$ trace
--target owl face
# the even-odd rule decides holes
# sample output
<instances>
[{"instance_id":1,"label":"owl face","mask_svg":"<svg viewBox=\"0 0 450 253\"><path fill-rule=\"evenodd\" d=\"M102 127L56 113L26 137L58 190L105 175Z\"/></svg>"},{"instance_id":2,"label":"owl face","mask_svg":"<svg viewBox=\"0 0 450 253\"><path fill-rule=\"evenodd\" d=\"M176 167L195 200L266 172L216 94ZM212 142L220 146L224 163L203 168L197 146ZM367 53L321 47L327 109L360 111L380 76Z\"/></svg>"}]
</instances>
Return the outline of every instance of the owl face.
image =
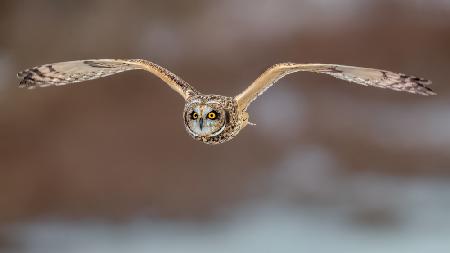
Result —
<instances>
[{"instance_id":1,"label":"owl face","mask_svg":"<svg viewBox=\"0 0 450 253\"><path fill-rule=\"evenodd\" d=\"M191 135L198 137L209 137L216 136L222 133L226 126L226 111L222 108L221 104L214 101L209 101L205 103L198 100L198 103L194 103L186 110L184 115L186 126Z\"/></svg>"},{"instance_id":2,"label":"owl face","mask_svg":"<svg viewBox=\"0 0 450 253\"><path fill-rule=\"evenodd\" d=\"M222 143L228 141L238 134L241 129L245 126L244 122L243 113L239 113L237 107L237 103L233 98L219 95L195 95L187 99L184 110L184 120L185 126L189 134L195 139L204 143L213 145Z\"/></svg>"}]
</instances>

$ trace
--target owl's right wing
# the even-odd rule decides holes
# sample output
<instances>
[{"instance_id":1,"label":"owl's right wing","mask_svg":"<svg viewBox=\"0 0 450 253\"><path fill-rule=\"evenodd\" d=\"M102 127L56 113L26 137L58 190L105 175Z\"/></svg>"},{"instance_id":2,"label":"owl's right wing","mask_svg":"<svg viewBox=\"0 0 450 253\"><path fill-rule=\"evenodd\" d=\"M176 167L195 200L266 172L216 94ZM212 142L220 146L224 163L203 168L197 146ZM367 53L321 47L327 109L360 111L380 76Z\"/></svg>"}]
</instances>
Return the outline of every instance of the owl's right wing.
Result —
<instances>
[{"instance_id":1,"label":"owl's right wing","mask_svg":"<svg viewBox=\"0 0 450 253\"><path fill-rule=\"evenodd\" d=\"M20 81L19 87L23 87L31 89L37 87L44 87L54 85L58 86L72 83L76 83L100 78L130 70L145 70L155 75L165 82L174 90L186 99L191 96L199 93L186 82L179 77L168 70L156 64L149 61L138 59L123 60L121 59L94 59L92 60L84 60L63 62L39 66L22 71L17 74Z\"/></svg>"},{"instance_id":2,"label":"owl's right wing","mask_svg":"<svg viewBox=\"0 0 450 253\"><path fill-rule=\"evenodd\" d=\"M369 68L331 64L306 64L284 63L274 65L268 69L262 74L246 89L241 93L235 97L237 101L239 108L246 110L250 103L281 78L289 74L301 71L327 74L339 79L367 86L372 86L423 95L434 95L435 93L428 87L432 81L416 77L392 72L391 71Z\"/></svg>"}]
</instances>

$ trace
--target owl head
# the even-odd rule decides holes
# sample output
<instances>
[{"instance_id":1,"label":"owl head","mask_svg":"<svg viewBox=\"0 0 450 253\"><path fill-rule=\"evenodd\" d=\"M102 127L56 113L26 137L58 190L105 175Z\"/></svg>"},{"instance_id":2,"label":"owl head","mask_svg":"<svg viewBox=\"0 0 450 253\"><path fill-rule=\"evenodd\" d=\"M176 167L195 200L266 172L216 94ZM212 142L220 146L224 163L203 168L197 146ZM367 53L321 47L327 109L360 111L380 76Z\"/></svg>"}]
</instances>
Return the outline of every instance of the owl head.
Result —
<instances>
[{"instance_id":1,"label":"owl head","mask_svg":"<svg viewBox=\"0 0 450 253\"><path fill-rule=\"evenodd\" d=\"M225 109L220 101L214 100L205 100L200 98L198 99L193 99L185 109L184 116L185 122L187 129L192 135L200 137L207 137L216 136L222 133L225 129L227 121L226 119L228 113Z\"/></svg>"},{"instance_id":2,"label":"owl head","mask_svg":"<svg viewBox=\"0 0 450 253\"><path fill-rule=\"evenodd\" d=\"M224 142L230 138L230 130L235 127L234 122L238 121L235 115L235 101L228 97L213 95L199 95L188 99L184 111L184 120L187 131L193 138L209 144L214 144Z\"/></svg>"}]
</instances>

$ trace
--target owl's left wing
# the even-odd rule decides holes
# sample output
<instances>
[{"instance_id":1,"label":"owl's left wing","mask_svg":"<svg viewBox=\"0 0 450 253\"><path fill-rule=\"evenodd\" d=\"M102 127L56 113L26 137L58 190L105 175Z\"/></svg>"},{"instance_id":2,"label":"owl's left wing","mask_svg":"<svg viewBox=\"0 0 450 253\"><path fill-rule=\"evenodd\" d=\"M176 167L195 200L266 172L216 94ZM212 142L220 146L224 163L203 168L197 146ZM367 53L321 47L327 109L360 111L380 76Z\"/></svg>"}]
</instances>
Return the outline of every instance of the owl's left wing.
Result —
<instances>
[{"instance_id":1,"label":"owl's left wing","mask_svg":"<svg viewBox=\"0 0 450 253\"><path fill-rule=\"evenodd\" d=\"M343 80L360 84L366 86L372 86L423 95L436 95L428 86L432 83L428 80L403 74L394 73L389 71L376 69L332 64L307 64L281 63L273 66L268 69L262 74L246 89L241 93L235 97L240 109L246 110L250 103L281 78L288 74L301 71L320 73L327 74Z\"/></svg>"},{"instance_id":2,"label":"owl's left wing","mask_svg":"<svg viewBox=\"0 0 450 253\"><path fill-rule=\"evenodd\" d=\"M48 64L28 69L18 73L17 75L20 80L19 87L31 88L40 87L44 87L54 85L58 86L72 83L76 83L100 78L131 70L145 70L157 76L186 99L190 96L198 94L196 90L186 82L179 77L168 70L150 61L139 59L131 59L127 60L121 59L94 59L90 60L83 60L63 62Z\"/></svg>"}]
</instances>

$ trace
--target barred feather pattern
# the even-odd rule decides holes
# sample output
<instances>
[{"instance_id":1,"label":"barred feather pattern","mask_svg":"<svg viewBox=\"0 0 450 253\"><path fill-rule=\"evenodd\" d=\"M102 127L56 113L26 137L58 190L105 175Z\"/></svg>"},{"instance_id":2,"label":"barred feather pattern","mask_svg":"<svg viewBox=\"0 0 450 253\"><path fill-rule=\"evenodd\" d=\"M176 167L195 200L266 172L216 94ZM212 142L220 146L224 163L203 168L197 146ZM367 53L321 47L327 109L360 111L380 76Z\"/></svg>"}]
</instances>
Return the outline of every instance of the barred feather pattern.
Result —
<instances>
[{"instance_id":1,"label":"barred feather pattern","mask_svg":"<svg viewBox=\"0 0 450 253\"><path fill-rule=\"evenodd\" d=\"M158 65L148 61L139 59L126 60L114 59L96 59L90 60L70 61L44 65L32 68L19 72L17 75L20 81L19 87L31 89L38 87L44 87L53 85L58 86L73 83L77 83L100 78L120 73L126 71L139 69L148 71L154 74L168 84L173 89L179 93L185 98L199 93L186 82L168 70Z\"/></svg>"},{"instance_id":2,"label":"barred feather pattern","mask_svg":"<svg viewBox=\"0 0 450 253\"><path fill-rule=\"evenodd\" d=\"M403 91L415 94L424 95L436 95L429 86L430 86L432 82L426 79L399 73L394 73L389 71L365 68L361 68L346 66L335 65L316 72L318 73L325 73L340 79L366 86L371 86L390 89L398 91Z\"/></svg>"},{"instance_id":3,"label":"barred feather pattern","mask_svg":"<svg viewBox=\"0 0 450 253\"><path fill-rule=\"evenodd\" d=\"M96 79L123 72L129 70L136 69L136 67L126 63L118 62L110 62L87 60L85 61L75 61L50 64L32 68L19 72L17 75L20 80L19 87L32 89L38 87L44 87L54 85L65 85L71 83L76 83Z\"/></svg>"},{"instance_id":4,"label":"barred feather pattern","mask_svg":"<svg viewBox=\"0 0 450 253\"><path fill-rule=\"evenodd\" d=\"M284 63L274 65L268 69L262 74L245 90L235 97L240 108L244 110L248 107L250 103L263 93L281 78L289 74L301 71L327 74L339 79L355 83L366 86L371 86L422 95L436 95L429 86L433 83L426 79L416 77L384 70L332 64L306 64Z\"/></svg>"}]
</instances>

